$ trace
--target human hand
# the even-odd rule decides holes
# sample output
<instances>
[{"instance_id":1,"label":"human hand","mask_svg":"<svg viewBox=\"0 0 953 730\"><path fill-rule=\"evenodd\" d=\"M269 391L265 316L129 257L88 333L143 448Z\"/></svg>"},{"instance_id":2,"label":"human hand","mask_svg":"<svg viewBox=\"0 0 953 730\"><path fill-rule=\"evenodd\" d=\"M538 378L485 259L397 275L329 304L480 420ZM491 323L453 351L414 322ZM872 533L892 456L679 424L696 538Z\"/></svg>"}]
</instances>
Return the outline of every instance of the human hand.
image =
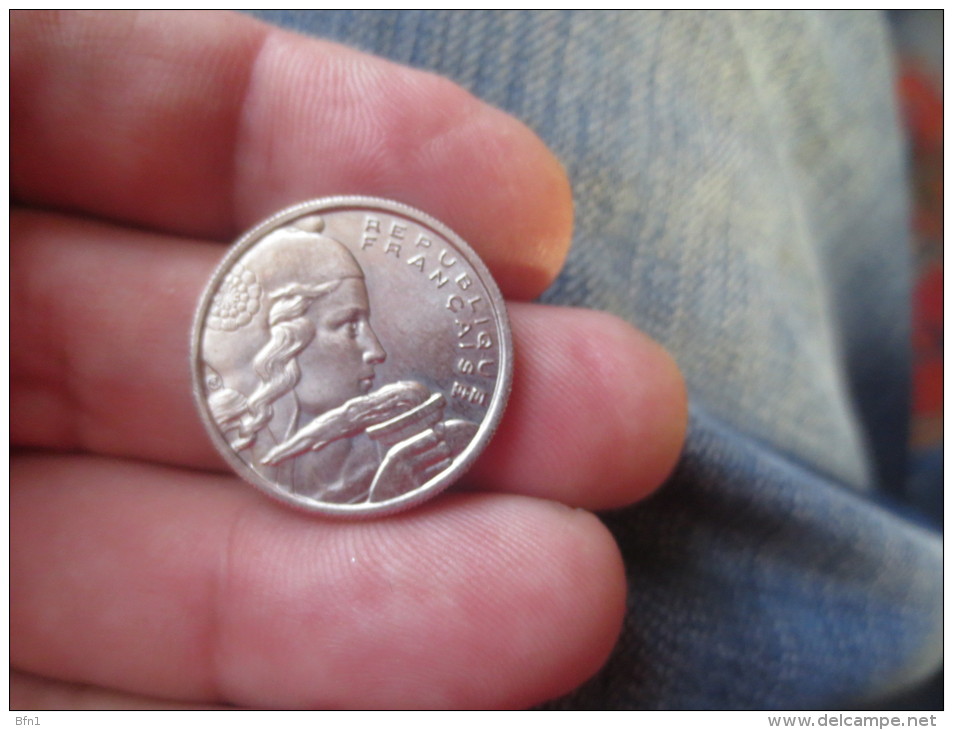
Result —
<instances>
[{"instance_id":1,"label":"human hand","mask_svg":"<svg viewBox=\"0 0 953 730\"><path fill-rule=\"evenodd\" d=\"M625 577L614 539L587 510L628 505L651 492L672 468L684 437L685 388L665 351L615 317L519 302L537 296L557 275L570 243L570 186L557 161L528 129L444 80L331 44L280 32L245 17L219 13L17 13L11 16L12 245L11 250L11 646L13 707L171 707L174 702L281 708L524 707L566 692L597 671L616 639L624 609ZM369 522L332 521L297 513L264 497L229 473L207 438L192 405L188 366L189 327L198 295L224 250L220 244L274 211L301 200L343 193L396 198L444 221L479 251L508 298L515 345L514 385L507 413L493 442L466 478L470 492L443 495L412 511Z\"/></svg>"},{"instance_id":2,"label":"human hand","mask_svg":"<svg viewBox=\"0 0 953 730\"><path fill-rule=\"evenodd\" d=\"M429 480L451 465L454 453L440 432L443 428L438 424L436 429L428 429L405 441L397 444L388 451L371 485L368 500L372 502L378 502L407 493L423 485Z\"/></svg>"}]
</instances>

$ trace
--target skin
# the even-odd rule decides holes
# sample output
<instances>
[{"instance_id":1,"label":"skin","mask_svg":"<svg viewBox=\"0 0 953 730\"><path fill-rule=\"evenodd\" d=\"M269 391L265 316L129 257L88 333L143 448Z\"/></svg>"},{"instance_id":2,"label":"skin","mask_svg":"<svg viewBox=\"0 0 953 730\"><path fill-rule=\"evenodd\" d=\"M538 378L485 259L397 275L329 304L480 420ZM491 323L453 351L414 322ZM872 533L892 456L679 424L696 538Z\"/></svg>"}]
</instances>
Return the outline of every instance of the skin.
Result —
<instances>
[{"instance_id":1,"label":"skin","mask_svg":"<svg viewBox=\"0 0 953 730\"><path fill-rule=\"evenodd\" d=\"M557 160L528 128L443 79L226 13L13 13L11 17L11 333L10 646L13 708L233 706L255 708L523 708L571 690L598 670L615 643L624 611L625 577L618 549L602 523L588 511L632 504L658 488L677 460L686 425L685 391L678 369L662 348L618 319L603 314L522 304L554 280L569 248L572 215L568 179ZM368 523L322 520L273 503L229 473L203 432L190 397L187 326L200 292L229 239L275 210L311 197L350 193L398 198L443 220L479 250L509 300L517 356L512 398L499 433L468 477L469 493L445 494L416 510Z\"/></svg>"}]
</instances>

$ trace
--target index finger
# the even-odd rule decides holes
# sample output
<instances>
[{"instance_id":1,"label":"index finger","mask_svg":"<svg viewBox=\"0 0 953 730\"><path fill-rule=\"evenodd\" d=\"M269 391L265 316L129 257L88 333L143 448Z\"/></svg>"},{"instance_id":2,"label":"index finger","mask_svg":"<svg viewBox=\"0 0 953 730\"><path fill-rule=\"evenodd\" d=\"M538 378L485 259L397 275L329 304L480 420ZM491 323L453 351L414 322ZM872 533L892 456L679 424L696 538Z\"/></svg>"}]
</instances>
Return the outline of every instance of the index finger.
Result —
<instances>
[{"instance_id":1,"label":"index finger","mask_svg":"<svg viewBox=\"0 0 953 730\"><path fill-rule=\"evenodd\" d=\"M571 194L562 166L530 129L440 77L401 66L336 45L280 31L244 16L219 12L113 13L12 13L11 18L11 178L14 197L20 202L79 212L195 237L226 239L278 209L307 198L346 194L374 195L400 200L440 218L478 249L508 297L535 297L553 280L565 258L571 234Z\"/></svg>"}]
</instances>

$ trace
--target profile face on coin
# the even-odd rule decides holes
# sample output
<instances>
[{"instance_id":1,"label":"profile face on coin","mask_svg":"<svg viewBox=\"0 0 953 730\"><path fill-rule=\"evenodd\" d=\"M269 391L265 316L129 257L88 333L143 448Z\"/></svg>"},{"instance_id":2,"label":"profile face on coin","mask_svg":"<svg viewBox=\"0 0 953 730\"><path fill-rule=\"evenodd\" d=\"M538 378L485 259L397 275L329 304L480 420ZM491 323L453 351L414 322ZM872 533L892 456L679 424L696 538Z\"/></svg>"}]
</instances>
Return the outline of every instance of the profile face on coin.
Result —
<instances>
[{"instance_id":1,"label":"profile face on coin","mask_svg":"<svg viewBox=\"0 0 953 730\"><path fill-rule=\"evenodd\" d=\"M192 333L193 390L203 422L220 453L242 477L272 496L303 509L332 515L372 516L404 509L439 493L468 468L495 431L509 393L512 364L511 337L502 298L486 267L464 241L436 220L403 204L374 198L342 197L312 201L284 210L247 232L227 253L202 296Z\"/></svg>"}]
</instances>

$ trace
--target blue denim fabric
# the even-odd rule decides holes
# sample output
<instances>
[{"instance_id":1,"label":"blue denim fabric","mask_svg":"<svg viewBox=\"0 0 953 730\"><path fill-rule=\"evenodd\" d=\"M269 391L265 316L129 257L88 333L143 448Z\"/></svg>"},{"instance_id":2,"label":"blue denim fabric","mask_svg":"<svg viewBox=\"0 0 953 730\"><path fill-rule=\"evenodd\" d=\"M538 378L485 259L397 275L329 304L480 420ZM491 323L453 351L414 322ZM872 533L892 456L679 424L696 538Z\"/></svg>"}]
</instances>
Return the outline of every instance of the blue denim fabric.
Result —
<instances>
[{"instance_id":1,"label":"blue denim fabric","mask_svg":"<svg viewBox=\"0 0 953 730\"><path fill-rule=\"evenodd\" d=\"M275 22L443 74L531 125L565 163L575 192L575 243L564 272L543 300L611 311L650 333L674 353L688 379L691 402L690 432L684 456L670 483L644 505L604 515L625 555L630 583L628 615L620 642L603 671L577 692L550 705L559 708L818 709L881 703L936 671L941 659L941 538L903 504L909 397L909 269L903 148L895 109L887 29L878 14L809 12L271 11L257 14Z\"/></svg>"}]
</instances>

